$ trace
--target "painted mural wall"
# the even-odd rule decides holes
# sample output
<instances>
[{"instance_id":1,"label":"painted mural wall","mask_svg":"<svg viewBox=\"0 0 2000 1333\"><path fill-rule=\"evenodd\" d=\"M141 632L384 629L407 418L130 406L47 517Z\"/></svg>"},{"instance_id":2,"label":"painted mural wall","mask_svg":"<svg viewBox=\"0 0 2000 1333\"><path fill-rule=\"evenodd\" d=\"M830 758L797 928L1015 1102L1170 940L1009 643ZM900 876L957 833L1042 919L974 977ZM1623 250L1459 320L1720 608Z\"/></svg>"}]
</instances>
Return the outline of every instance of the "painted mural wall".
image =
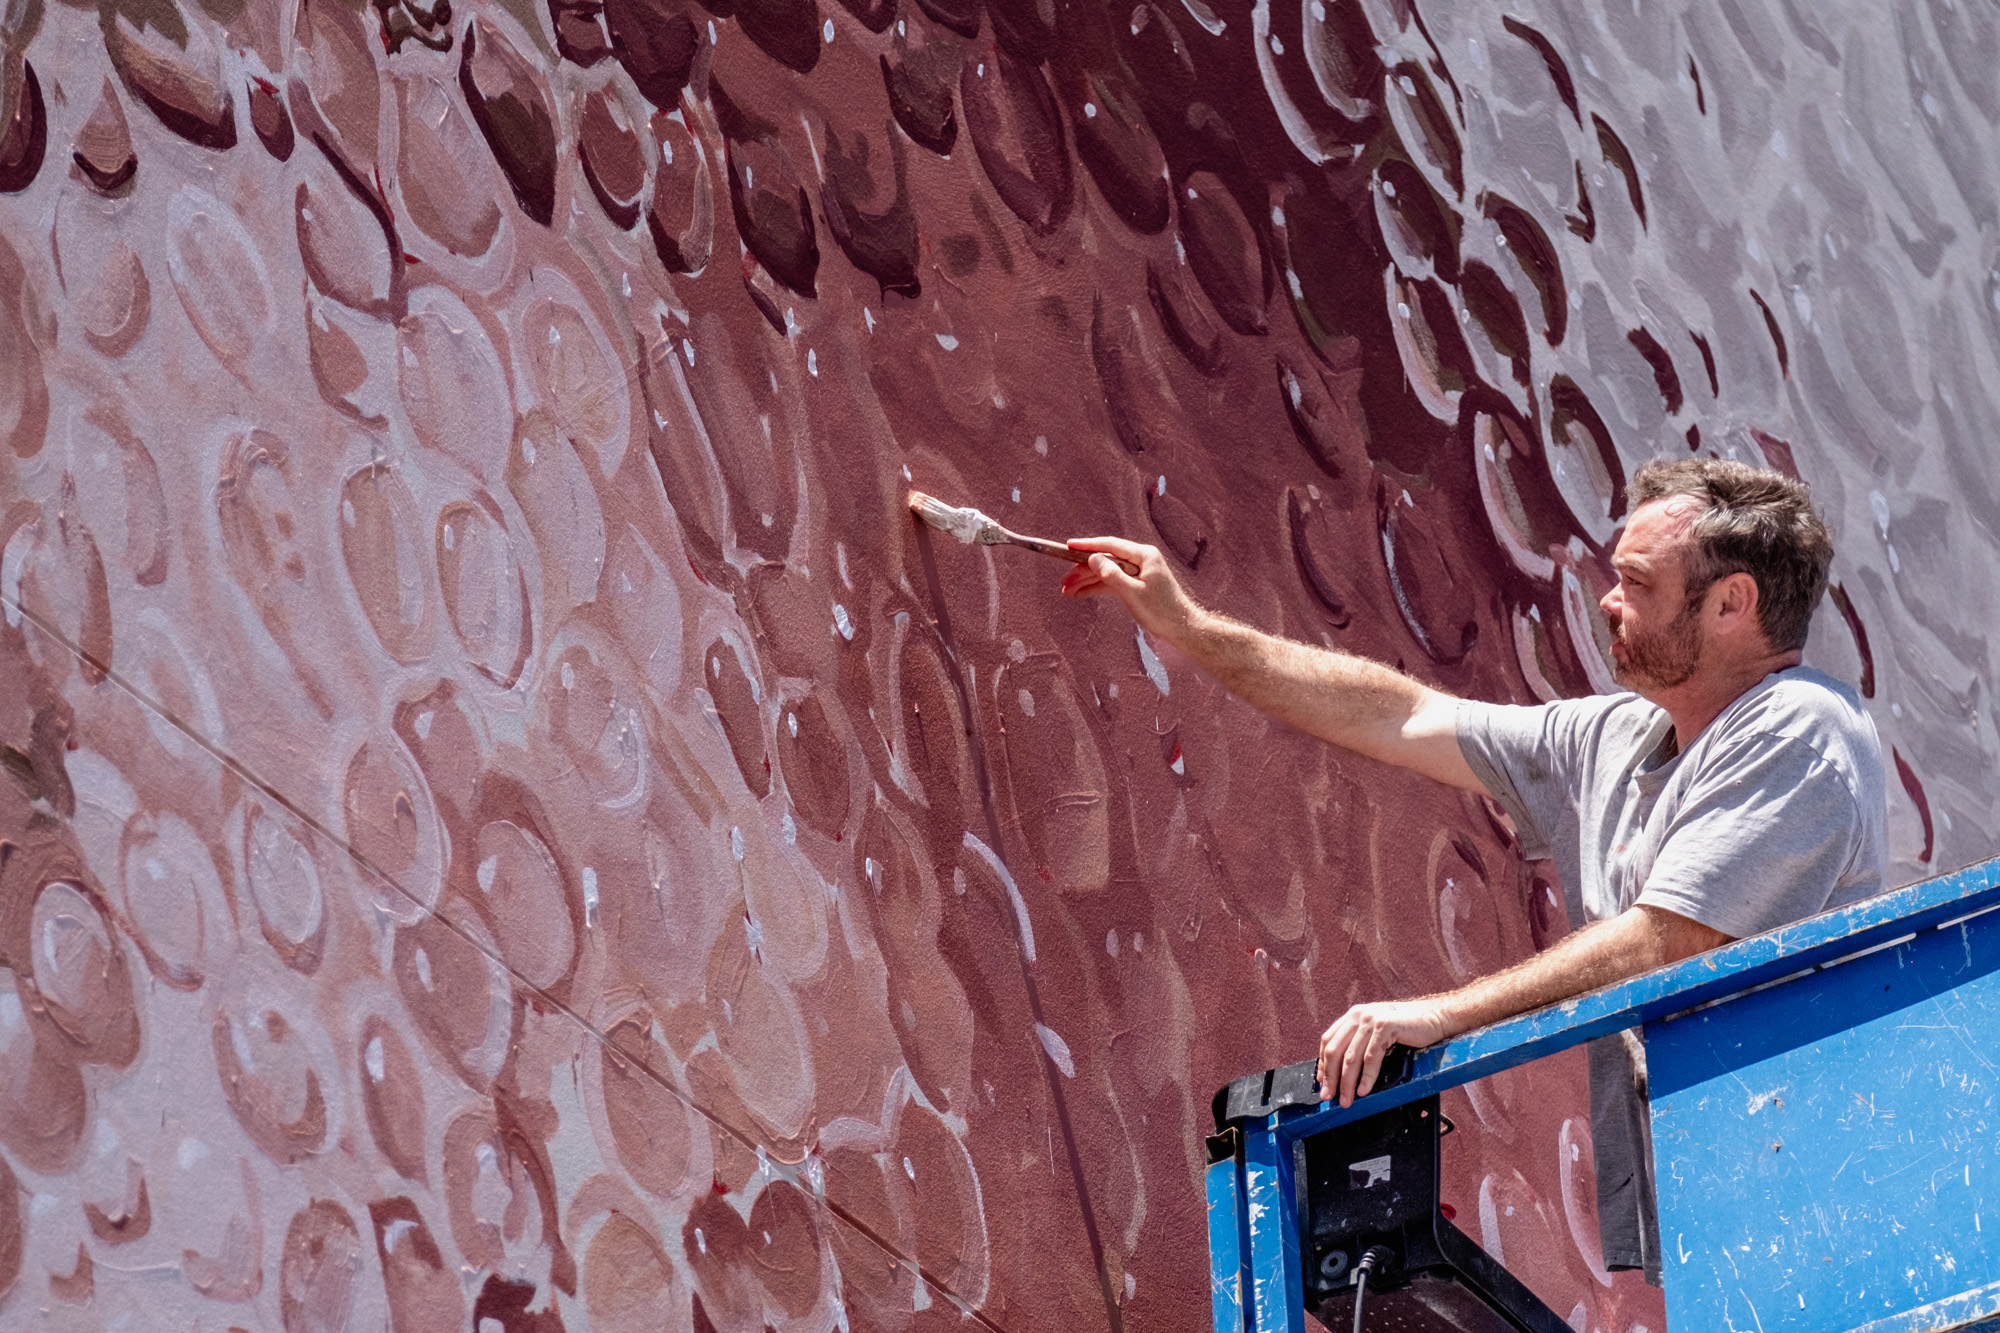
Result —
<instances>
[{"instance_id":1,"label":"painted mural wall","mask_svg":"<svg viewBox=\"0 0 2000 1333\"><path fill-rule=\"evenodd\" d=\"M1525 864L1498 810L1271 728L1104 604L1058 600L1052 561L953 545L908 520L912 484L1030 531L1157 540L1201 598L1270 629L1379 656L1451 691L1522 702L1610 688L1596 603L1638 462L1709 451L1803 474L1837 525L1841 553L1808 659L1861 687L1896 758L1890 831L1899 880L1988 855L1997 803L1990 653L2000 507L2000 10L1987 0L1458 5L1388 0L372 0L5 0L0 29L0 1322L13 1329L1196 1329L1208 1317L1199 1147L1213 1090L1233 1075L1297 1057L1351 1000L1436 990L1517 959L1570 928L1548 866ZM1584 1330L1661 1329L1659 1295L1600 1265L1582 1065L1567 1056L1454 1093L1447 1187L1460 1223Z\"/></svg>"}]
</instances>

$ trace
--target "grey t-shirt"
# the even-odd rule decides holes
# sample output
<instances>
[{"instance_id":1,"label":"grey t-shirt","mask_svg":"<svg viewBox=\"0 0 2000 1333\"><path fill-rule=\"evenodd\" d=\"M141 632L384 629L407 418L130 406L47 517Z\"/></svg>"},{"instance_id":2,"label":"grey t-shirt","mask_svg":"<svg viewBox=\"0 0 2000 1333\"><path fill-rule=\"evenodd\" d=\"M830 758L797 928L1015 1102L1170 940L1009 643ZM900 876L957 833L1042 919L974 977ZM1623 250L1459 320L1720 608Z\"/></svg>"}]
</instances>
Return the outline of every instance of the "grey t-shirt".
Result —
<instances>
[{"instance_id":1,"label":"grey t-shirt","mask_svg":"<svg viewBox=\"0 0 2000 1333\"><path fill-rule=\"evenodd\" d=\"M1881 892L1886 874L1886 788L1879 738L1853 690L1820 672L1801 667L1771 674L1727 707L1685 750L1671 754L1672 722L1663 710L1634 694L1588 697L1534 707L1462 701L1455 716L1459 744L1468 764L1517 825L1525 856L1555 860L1572 925L1609 918L1639 903L1671 910L1736 938L1756 934ZM1643 1268L1657 1282L1659 1263L1643 1094L1643 1054L1629 1034L1592 1043L1593 1134L1605 1259L1612 1268Z\"/></svg>"}]
</instances>

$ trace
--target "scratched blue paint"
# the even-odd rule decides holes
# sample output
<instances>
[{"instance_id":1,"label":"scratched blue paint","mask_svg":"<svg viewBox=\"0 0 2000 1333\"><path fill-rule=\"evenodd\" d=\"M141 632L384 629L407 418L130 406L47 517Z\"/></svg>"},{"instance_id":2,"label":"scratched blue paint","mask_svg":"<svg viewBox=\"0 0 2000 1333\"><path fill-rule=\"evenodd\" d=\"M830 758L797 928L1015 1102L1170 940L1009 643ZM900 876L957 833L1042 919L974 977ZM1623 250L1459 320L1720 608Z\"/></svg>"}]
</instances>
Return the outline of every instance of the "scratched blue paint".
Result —
<instances>
[{"instance_id":1,"label":"scratched blue paint","mask_svg":"<svg viewBox=\"0 0 2000 1333\"><path fill-rule=\"evenodd\" d=\"M1254 1131L1245 1135L1244 1166L1244 1191L1250 1247L1249 1284L1250 1326L1257 1333L1304 1333L1303 1286L1291 1149L1278 1134Z\"/></svg>"},{"instance_id":2,"label":"scratched blue paint","mask_svg":"<svg viewBox=\"0 0 2000 1333\"><path fill-rule=\"evenodd\" d=\"M2000 1220L2000 909L2000 858L1756 937L1418 1052L1408 1081L1357 1100L1354 1106L1289 1107L1244 1125L1246 1165L1237 1227L1211 1207L1211 1253L1247 1225L1242 1309L1217 1308L1217 1333L1296 1333L1303 1328L1302 1285L1291 1161L1293 1141L1625 1028L1647 1027L1670 1331L1847 1329L1852 1333L2000 1333Z\"/></svg>"},{"instance_id":3,"label":"scratched blue paint","mask_svg":"<svg viewBox=\"0 0 2000 1333\"><path fill-rule=\"evenodd\" d=\"M1861 1326L1850 1333L1933 1333L1937 1330L1949 1330L1953 1333L2000 1333L2000 1316L1993 1313L2000 1308L2000 1284L1993 1284Z\"/></svg>"},{"instance_id":4,"label":"scratched blue paint","mask_svg":"<svg viewBox=\"0 0 2000 1333\"><path fill-rule=\"evenodd\" d=\"M1244 1333L1244 1226L1247 1220L1242 1207L1242 1192L1237 1161L1232 1157L1209 1165L1205 1172L1209 1233L1213 1323L1216 1330L1228 1333Z\"/></svg>"},{"instance_id":5,"label":"scratched blue paint","mask_svg":"<svg viewBox=\"0 0 2000 1333\"><path fill-rule=\"evenodd\" d=\"M1986 1293L1951 1324L2000 1311L2000 1184L1995 1155L2000 1126L2000 910L1992 912L1646 1029L1669 1324L1674 1329L1851 1329L1980 1289Z\"/></svg>"}]
</instances>

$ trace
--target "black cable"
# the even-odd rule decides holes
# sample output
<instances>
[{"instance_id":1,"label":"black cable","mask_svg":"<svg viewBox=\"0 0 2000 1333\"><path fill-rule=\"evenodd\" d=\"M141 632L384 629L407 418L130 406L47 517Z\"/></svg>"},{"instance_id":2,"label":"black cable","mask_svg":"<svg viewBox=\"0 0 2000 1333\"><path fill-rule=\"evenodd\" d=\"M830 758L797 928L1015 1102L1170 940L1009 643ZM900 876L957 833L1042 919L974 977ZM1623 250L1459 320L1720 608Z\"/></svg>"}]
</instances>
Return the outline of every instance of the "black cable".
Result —
<instances>
[{"instance_id":1,"label":"black cable","mask_svg":"<svg viewBox=\"0 0 2000 1333\"><path fill-rule=\"evenodd\" d=\"M1353 1333L1363 1333L1363 1305L1368 1274L1380 1268L1385 1269L1394 1259L1393 1252L1384 1246L1371 1246L1365 1251L1356 1267L1353 1280L1356 1285L1355 1310Z\"/></svg>"}]
</instances>

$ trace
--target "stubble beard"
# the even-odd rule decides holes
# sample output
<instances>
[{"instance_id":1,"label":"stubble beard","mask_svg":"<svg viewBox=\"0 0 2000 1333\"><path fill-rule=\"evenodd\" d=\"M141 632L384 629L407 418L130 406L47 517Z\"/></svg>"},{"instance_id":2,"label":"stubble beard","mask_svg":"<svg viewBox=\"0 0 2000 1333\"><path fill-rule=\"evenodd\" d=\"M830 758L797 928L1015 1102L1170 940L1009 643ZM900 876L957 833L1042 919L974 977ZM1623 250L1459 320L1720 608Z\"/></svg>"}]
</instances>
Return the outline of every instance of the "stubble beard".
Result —
<instances>
[{"instance_id":1,"label":"stubble beard","mask_svg":"<svg viewBox=\"0 0 2000 1333\"><path fill-rule=\"evenodd\" d=\"M1687 603L1671 622L1657 631L1627 634L1622 624L1613 631L1613 638L1625 648L1625 658L1621 665L1614 657L1613 676L1616 682L1637 691L1668 689L1684 684L1698 669L1701 647L1701 631L1698 604Z\"/></svg>"}]
</instances>

